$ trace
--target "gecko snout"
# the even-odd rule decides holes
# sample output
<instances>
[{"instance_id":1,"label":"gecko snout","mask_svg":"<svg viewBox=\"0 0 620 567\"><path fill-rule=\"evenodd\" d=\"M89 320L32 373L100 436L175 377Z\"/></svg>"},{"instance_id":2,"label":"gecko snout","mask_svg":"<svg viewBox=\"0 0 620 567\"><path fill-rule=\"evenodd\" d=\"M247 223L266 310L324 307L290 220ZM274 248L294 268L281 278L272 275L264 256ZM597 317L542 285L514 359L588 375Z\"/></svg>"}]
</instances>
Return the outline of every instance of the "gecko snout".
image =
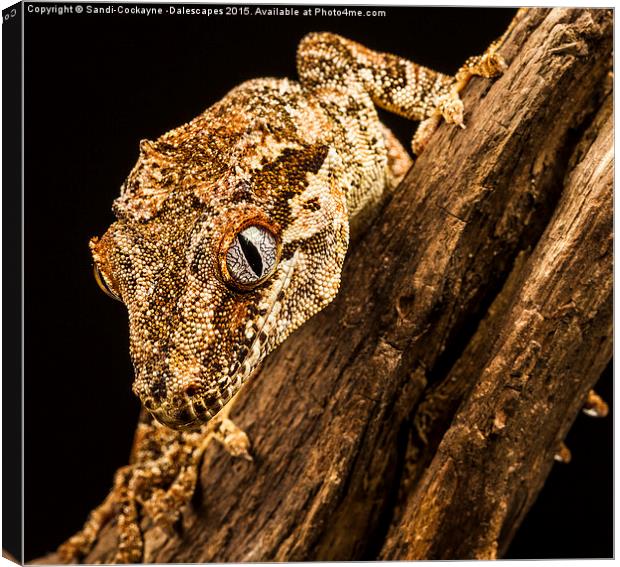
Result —
<instances>
[{"instance_id":1,"label":"gecko snout","mask_svg":"<svg viewBox=\"0 0 620 567\"><path fill-rule=\"evenodd\" d=\"M152 415L162 424L173 429L181 430L185 430L197 428L201 422L196 417L192 416L189 407L185 406L178 411L172 412L167 411L161 407L155 410L151 411Z\"/></svg>"},{"instance_id":2,"label":"gecko snout","mask_svg":"<svg viewBox=\"0 0 620 567\"><path fill-rule=\"evenodd\" d=\"M170 402L165 402L154 409L150 409L145 405L150 412L159 422L168 427L179 430L188 430L195 429L207 422L213 417L210 412L201 411L201 406L188 399L175 399Z\"/></svg>"},{"instance_id":3,"label":"gecko snout","mask_svg":"<svg viewBox=\"0 0 620 567\"><path fill-rule=\"evenodd\" d=\"M217 396L205 396L198 385L190 383L181 385L175 388L166 388L163 396L161 388L149 388L149 394L139 395L145 408L162 424L177 430L188 430L195 429L206 423L216 415L224 405L223 401Z\"/></svg>"}]
</instances>

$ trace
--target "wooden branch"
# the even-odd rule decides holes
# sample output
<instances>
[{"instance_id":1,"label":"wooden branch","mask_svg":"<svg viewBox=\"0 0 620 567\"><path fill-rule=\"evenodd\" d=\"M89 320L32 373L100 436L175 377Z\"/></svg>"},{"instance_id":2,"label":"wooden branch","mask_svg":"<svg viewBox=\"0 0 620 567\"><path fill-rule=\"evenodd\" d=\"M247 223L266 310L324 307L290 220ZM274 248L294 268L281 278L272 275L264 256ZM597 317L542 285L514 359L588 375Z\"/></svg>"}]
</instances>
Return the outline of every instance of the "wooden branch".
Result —
<instances>
[{"instance_id":1,"label":"wooden branch","mask_svg":"<svg viewBox=\"0 0 620 567\"><path fill-rule=\"evenodd\" d=\"M551 223L520 275L513 303L507 313L494 316L503 320L498 329L488 324L474 343L492 345L491 355L476 374L478 381L441 442L436 454L410 498L402 519L392 527L381 556L385 559L492 559L505 551L517 527L543 486L563 439L598 377L612 356L613 164L613 121L610 96L576 152L560 203ZM464 369L479 366L479 349L473 348L459 361L449 379L454 379Z\"/></svg>"},{"instance_id":2,"label":"wooden branch","mask_svg":"<svg viewBox=\"0 0 620 567\"><path fill-rule=\"evenodd\" d=\"M255 462L235 461L217 445L209 446L201 467L200 483L192 504L175 534L146 531L144 561L177 562L373 559L381 551L397 499L411 417L429 384L443 377L460 354L485 311L505 281L519 252L536 243L555 207L577 133L600 105L599 91L610 66L612 11L555 9L522 11L502 51L511 66L497 82L475 78L465 92L467 130L443 125L371 228L359 240L346 261L341 291L333 303L294 334L268 360L259 376L244 388L232 417L252 438ZM517 419L529 409L542 409L549 439L560 440L582 401L583 388L599 369L590 366L587 381L573 383L561 394L563 414L525 395L517 399L524 407L505 399L503 435L516 443ZM524 376L531 374L530 362L543 351L559 368L574 345L541 335L540 308L527 310L518 311L536 326L530 330L519 327L504 335ZM590 335L603 338L604 325L598 319L579 336L574 318L597 306L601 313L611 309L586 281L572 291L575 303L562 314L582 346ZM407 558L413 551L411 532L394 537L394 530L418 526L421 520L407 503L400 528L394 527L382 552L385 557ZM413 490L410 501L432 502L433 491L441 497L454 484L455 464L439 467L447 486L424 481L419 486L403 484L403 491ZM484 373L472 395L478 405L460 415L487 432L489 412L484 396L502 393L484 386L489 375ZM107 525L85 562L110 561L116 545L115 524ZM474 424L467 421L447 437L448 449L436 455L458 457L457 448L478 438ZM524 484L529 502L544 478L552 445L540 454L539 472ZM482 442L466 473L483 481L485 470L475 468L488 461ZM524 280L520 288L533 301L541 301L545 291ZM580 255L592 272L594 263L609 261L608 257ZM532 276L544 281L544 264L530 264ZM471 501L462 490L451 493L452 504ZM432 537L448 537L437 516ZM483 516L494 501L482 502L472 521ZM509 446L492 445L489 455L503 455ZM496 358L492 370L498 374L509 362ZM500 546L509 540L510 530L501 533ZM481 535L480 554L490 549ZM610 354L604 349L596 360L597 365ZM607 240L603 228L597 233L601 242ZM434 553L431 544L417 553ZM514 378L523 392L530 387ZM474 525L448 527L467 531ZM570 239L581 228L571 226Z\"/></svg>"}]
</instances>

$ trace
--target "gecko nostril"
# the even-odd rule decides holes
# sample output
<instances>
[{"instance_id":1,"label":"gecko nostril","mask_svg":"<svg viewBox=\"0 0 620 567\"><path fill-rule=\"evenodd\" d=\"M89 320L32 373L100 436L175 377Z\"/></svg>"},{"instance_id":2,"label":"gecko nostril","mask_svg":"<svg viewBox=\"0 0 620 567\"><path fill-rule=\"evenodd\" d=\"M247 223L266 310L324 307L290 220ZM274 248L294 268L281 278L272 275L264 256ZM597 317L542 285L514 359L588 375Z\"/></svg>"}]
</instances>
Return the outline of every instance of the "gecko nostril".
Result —
<instances>
[{"instance_id":1,"label":"gecko nostril","mask_svg":"<svg viewBox=\"0 0 620 567\"><path fill-rule=\"evenodd\" d=\"M185 389L185 393L189 398L193 397L197 395L200 389L198 385L193 384L189 384Z\"/></svg>"}]
</instances>

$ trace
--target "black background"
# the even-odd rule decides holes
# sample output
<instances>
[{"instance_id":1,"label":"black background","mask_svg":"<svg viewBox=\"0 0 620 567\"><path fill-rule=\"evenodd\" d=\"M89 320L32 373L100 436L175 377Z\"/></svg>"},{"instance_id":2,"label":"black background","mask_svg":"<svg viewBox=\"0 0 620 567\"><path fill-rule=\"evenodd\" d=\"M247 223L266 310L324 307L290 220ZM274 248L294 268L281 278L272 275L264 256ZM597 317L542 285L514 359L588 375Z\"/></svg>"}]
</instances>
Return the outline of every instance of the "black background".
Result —
<instances>
[{"instance_id":1,"label":"black background","mask_svg":"<svg viewBox=\"0 0 620 567\"><path fill-rule=\"evenodd\" d=\"M295 48L301 37L309 31L326 30L337 32L379 50L393 52L451 74L467 56L482 52L491 40L500 35L515 11L509 9L385 8L387 17L170 16L70 15L26 15L25 20L25 478L25 560L30 560L51 550L81 527L89 511L107 495L115 469L126 463L140 404L131 392L132 368L128 353L128 331L124 307L101 293L93 279L88 243L90 236L102 234L113 219L110 206L137 157L139 139L153 138L199 114L241 81L260 76L295 76ZM574 454L571 465L555 466L545 488L509 551L509 558L608 557L612 555L612 477L611 420L591 420L581 416L567 440ZM414 131L411 123L382 114L406 144ZM601 391L611 400L611 369L601 381Z\"/></svg>"}]
</instances>

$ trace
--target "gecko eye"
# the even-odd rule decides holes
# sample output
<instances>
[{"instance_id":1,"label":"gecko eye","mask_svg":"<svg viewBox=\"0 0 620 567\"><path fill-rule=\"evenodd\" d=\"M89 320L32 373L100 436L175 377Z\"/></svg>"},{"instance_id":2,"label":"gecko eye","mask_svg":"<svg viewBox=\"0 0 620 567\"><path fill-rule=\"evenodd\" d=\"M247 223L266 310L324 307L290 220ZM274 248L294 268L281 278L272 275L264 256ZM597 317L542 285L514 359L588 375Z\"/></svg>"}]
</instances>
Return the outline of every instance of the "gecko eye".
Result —
<instances>
[{"instance_id":1,"label":"gecko eye","mask_svg":"<svg viewBox=\"0 0 620 567\"><path fill-rule=\"evenodd\" d=\"M101 290L107 295L115 300L122 301L120 297L107 283L105 279L96 265L94 265L93 268L94 276L97 283Z\"/></svg>"},{"instance_id":2,"label":"gecko eye","mask_svg":"<svg viewBox=\"0 0 620 567\"><path fill-rule=\"evenodd\" d=\"M277 262L278 252L278 243L275 236L265 227L253 225L244 229L235 237L226 254L226 267L232 282L242 288L251 288L264 280L273 273Z\"/></svg>"}]
</instances>

